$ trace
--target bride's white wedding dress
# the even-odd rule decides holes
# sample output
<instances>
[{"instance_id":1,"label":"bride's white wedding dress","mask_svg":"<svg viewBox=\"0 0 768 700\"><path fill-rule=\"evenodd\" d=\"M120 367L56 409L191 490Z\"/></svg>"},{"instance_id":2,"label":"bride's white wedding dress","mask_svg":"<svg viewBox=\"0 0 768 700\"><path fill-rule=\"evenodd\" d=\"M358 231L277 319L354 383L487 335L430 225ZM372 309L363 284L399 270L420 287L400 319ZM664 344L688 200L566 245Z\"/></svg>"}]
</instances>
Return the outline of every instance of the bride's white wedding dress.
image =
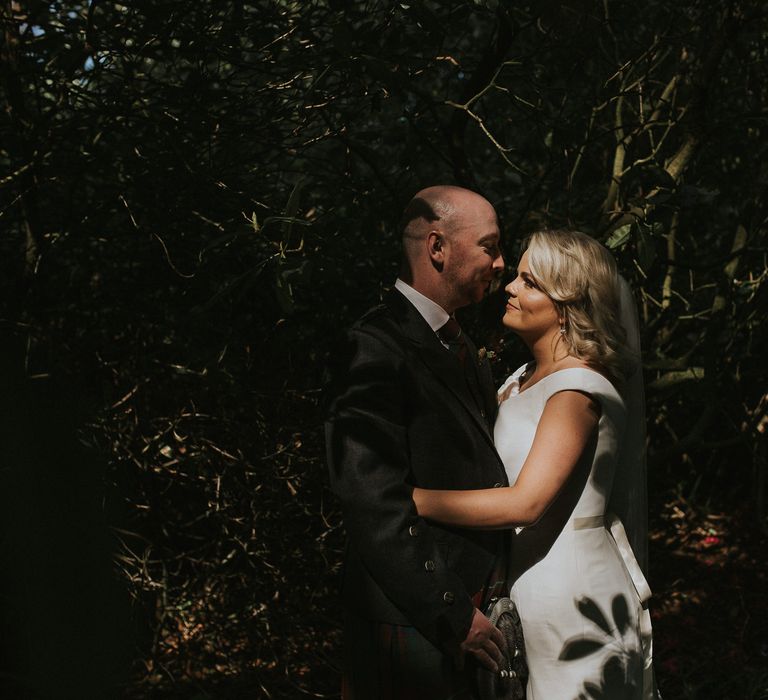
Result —
<instances>
[{"instance_id":1,"label":"bride's white wedding dress","mask_svg":"<svg viewBox=\"0 0 768 700\"><path fill-rule=\"evenodd\" d=\"M518 529L513 541L511 598L515 601L521 617L530 672L527 700L575 700L580 697L615 699L649 700L655 697L651 657L651 625L646 603L651 593L627 540L621 521L605 509L614 480L617 457L626 421L625 405L613 385L599 373L583 368L562 369L547 376L520 392L519 384L525 366L516 371L499 390L499 396L507 396L500 405L495 428L495 442L506 468L510 484L514 484L530 449L547 399L559 391L572 390L588 393L602 408L597 437L588 447L583 458L557 498L536 525Z\"/></svg>"}]
</instances>

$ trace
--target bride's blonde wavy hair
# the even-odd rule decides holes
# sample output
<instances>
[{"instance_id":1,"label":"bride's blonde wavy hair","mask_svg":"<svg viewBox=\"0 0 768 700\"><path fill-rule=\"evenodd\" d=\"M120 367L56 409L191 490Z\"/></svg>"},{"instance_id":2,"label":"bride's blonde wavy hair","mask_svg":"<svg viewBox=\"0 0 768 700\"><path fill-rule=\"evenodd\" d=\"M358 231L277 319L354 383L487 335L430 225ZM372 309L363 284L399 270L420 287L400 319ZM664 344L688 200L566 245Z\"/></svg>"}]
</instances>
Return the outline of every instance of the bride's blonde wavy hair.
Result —
<instances>
[{"instance_id":1,"label":"bride's blonde wavy hair","mask_svg":"<svg viewBox=\"0 0 768 700\"><path fill-rule=\"evenodd\" d=\"M604 373L615 383L621 384L634 368L637 361L625 344L626 334L620 321L619 278L615 261L607 249L590 237L580 232L564 230L543 230L533 233L527 240L523 248L527 251L530 270L541 290L551 298L564 323L561 337L570 355L584 361L595 369Z\"/></svg>"}]
</instances>

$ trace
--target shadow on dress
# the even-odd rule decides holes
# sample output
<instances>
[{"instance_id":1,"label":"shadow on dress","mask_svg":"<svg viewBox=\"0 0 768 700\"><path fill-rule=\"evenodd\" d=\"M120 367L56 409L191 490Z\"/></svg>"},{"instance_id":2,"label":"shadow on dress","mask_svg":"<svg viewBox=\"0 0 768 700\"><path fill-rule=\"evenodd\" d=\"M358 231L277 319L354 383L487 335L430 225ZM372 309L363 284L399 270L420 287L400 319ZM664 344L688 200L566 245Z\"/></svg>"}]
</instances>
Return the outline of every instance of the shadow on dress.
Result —
<instances>
[{"instance_id":1,"label":"shadow on dress","mask_svg":"<svg viewBox=\"0 0 768 700\"><path fill-rule=\"evenodd\" d=\"M640 649L627 645L626 635L631 629L628 603L624 595L618 594L612 598L611 609L612 623L607 619L603 611L591 598L585 597L575 601L576 606L582 616L594 624L596 636L578 635L567 640L559 656L560 661L575 661L596 653L609 646L615 650L607 659L603 665L601 676L590 681L585 681L583 691L579 693L575 700L615 700L635 698L639 696L643 675L643 658Z\"/></svg>"}]
</instances>

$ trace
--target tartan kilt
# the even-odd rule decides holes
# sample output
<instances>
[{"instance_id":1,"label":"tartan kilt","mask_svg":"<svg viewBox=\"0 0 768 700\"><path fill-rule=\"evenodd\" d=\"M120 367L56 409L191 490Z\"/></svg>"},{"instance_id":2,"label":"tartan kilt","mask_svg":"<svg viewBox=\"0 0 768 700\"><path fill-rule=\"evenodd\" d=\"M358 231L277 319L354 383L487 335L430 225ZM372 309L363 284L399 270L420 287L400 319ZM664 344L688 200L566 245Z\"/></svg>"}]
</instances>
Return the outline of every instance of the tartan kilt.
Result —
<instances>
[{"instance_id":1,"label":"tartan kilt","mask_svg":"<svg viewBox=\"0 0 768 700\"><path fill-rule=\"evenodd\" d=\"M344 668L342 682L342 700L477 700L476 663L472 657L465 657L465 669L458 670L453 659L437 648L414 627L397 625L363 618L352 611L347 611L344 626ZM475 607L484 611L491 597L507 595L504 557L500 559L485 587L471 598Z\"/></svg>"},{"instance_id":2,"label":"tartan kilt","mask_svg":"<svg viewBox=\"0 0 768 700\"><path fill-rule=\"evenodd\" d=\"M460 671L456 668L454 661L431 643L415 628L365 619L347 611L344 628L344 670L342 684L342 700L474 700L475 696L471 689L472 680L467 669Z\"/></svg>"}]
</instances>

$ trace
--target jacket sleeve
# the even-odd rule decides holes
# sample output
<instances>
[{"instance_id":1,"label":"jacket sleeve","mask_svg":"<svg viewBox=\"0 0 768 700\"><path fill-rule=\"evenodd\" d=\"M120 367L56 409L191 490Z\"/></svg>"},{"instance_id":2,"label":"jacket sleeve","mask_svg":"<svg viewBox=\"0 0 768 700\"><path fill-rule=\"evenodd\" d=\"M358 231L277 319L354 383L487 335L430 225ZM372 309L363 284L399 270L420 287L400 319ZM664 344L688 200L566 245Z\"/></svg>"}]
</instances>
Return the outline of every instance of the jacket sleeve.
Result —
<instances>
[{"instance_id":1,"label":"jacket sleeve","mask_svg":"<svg viewBox=\"0 0 768 700\"><path fill-rule=\"evenodd\" d=\"M331 404L326 425L326 440L332 488L341 500L351 549L360 557L367 571L387 597L426 638L448 653L453 653L465 638L469 629L474 608L462 581L446 564L436 541L434 528L418 517L411 497L413 484L409 457L408 392L416 389L411 379L412 369L404 359L402 351L385 335L374 330L356 328L350 333L351 342L342 381Z\"/></svg>"}]
</instances>

